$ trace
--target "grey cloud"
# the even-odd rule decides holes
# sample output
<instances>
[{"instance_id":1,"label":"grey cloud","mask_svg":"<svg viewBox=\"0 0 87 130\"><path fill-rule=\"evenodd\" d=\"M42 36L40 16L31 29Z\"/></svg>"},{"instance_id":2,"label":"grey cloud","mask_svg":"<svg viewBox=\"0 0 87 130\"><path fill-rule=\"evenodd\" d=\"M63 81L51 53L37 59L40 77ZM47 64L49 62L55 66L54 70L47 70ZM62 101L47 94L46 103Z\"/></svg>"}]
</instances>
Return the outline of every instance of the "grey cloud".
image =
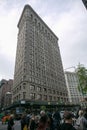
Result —
<instances>
[{"instance_id":1,"label":"grey cloud","mask_svg":"<svg viewBox=\"0 0 87 130\"><path fill-rule=\"evenodd\" d=\"M8 59L10 58L5 55L1 54L0 55L0 75L1 75L3 79L8 78L8 79L11 78L13 79L13 75L14 71L13 73L14 69L14 61L12 59Z\"/></svg>"},{"instance_id":2,"label":"grey cloud","mask_svg":"<svg viewBox=\"0 0 87 130\"><path fill-rule=\"evenodd\" d=\"M17 13L17 19L19 19L22 11L25 4L30 4L34 9L41 17L52 30L59 38L59 44L61 55L62 60L64 68L68 68L68 67L77 65L80 61L83 64L87 65L86 61L87 61L86 55L87 55L86 49L87 47L87 24L87 12L83 5L82 1L75 0L63 0L65 1L59 0L26 0L26 2L24 1L19 0L15 1L9 0L5 0L5 4L4 2L2 3L3 7L1 7L0 11L0 15L2 12L2 16L3 16L4 12L10 15L10 13L9 12L13 10L19 10L15 13ZM0 74L7 77L13 77L14 71L14 66L15 62L14 59L11 59L4 54L1 54L0 52ZM17 29L16 26L12 28L12 25L11 27L13 30ZM9 40L11 40L12 39L8 39L8 43L6 43L9 47ZM17 34L15 33L13 34L17 36ZM15 45L15 47L17 43L16 41ZM17 24L18 23L14 24L17 25ZM15 42L14 38L13 39ZM16 21L17 23L17 20ZM17 42L17 39L16 40Z\"/></svg>"}]
</instances>

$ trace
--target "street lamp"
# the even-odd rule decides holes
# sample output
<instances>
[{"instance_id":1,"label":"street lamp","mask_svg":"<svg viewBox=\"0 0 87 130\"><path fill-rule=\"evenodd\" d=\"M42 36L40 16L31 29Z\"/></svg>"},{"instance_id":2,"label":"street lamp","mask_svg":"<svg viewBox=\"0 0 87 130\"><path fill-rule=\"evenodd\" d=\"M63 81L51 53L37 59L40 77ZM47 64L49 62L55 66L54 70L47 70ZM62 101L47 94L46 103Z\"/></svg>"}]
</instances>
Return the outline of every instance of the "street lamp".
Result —
<instances>
[{"instance_id":1,"label":"street lamp","mask_svg":"<svg viewBox=\"0 0 87 130\"><path fill-rule=\"evenodd\" d=\"M76 67L74 66L70 66L72 67L65 68L64 71L69 70L67 69L72 69L73 67L74 71L76 71Z\"/></svg>"},{"instance_id":2,"label":"street lamp","mask_svg":"<svg viewBox=\"0 0 87 130\"><path fill-rule=\"evenodd\" d=\"M9 106L11 104L12 100L12 93L10 92L6 92L5 99L5 106Z\"/></svg>"}]
</instances>

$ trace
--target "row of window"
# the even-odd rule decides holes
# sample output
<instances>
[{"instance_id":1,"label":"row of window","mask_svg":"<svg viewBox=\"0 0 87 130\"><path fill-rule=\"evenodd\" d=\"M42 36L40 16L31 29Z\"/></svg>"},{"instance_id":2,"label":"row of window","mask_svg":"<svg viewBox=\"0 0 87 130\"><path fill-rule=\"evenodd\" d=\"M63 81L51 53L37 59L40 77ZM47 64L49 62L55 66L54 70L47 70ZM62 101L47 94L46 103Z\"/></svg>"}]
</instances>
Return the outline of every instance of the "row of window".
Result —
<instances>
[{"instance_id":1,"label":"row of window","mask_svg":"<svg viewBox=\"0 0 87 130\"><path fill-rule=\"evenodd\" d=\"M49 96L45 94L44 95L40 94L30 93L28 98L26 95L26 92L22 92L24 93L18 95L14 98L15 102L16 100L25 99L38 100L44 100L48 101L46 100L53 101L57 101L62 103L62 102L66 101L67 103L68 99L66 98L53 96L49 95L51 96Z\"/></svg>"},{"instance_id":2,"label":"row of window","mask_svg":"<svg viewBox=\"0 0 87 130\"><path fill-rule=\"evenodd\" d=\"M46 87L43 88L39 86L35 87L34 85L30 85L29 88L29 89L32 93L32 91L38 92L42 92L52 94L56 94L62 96L67 96L67 94L63 92L60 92L56 90L50 89L44 88ZM26 83L23 83L23 85L20 85L19 89L18 86L13 92L13 94L16 94L20 92L20 90L27 89L26 87Z\"/></svg>"},{"instance_id":3,"label":"row of window","mask_svg":"<svg viewBox=\"0 0 87 130\"><path fill-rule=\"evenodd\" d=\"M31 77L27 75L21 77L19 73L19 77L18 75L16 76L15 77L15 82L14 80L15 84L19 84L17 83L21 84L19 83L22 81L28 80L30 83L37 84L43 86L44 85L51 88L51 89L55 88L54 89L56 88L57 90L60 86L61 90L63 87L65 90L65 83L64 85L63 80L59 81L58 79L55 79L55 82L53 78L50 78L44 77L44 74L42 78L41 73L40 76L38 72L38 76L36 79L35 74L33 74L35 75ZM22 85L20 85L20 86L21 86ZM23 90L23 87L22 88ZM17 89L17 88L16 87L16 89Z\"/></svg>"},{"instance_id":4,"label":"row of window","mask_svg":"<svg viewBox=\"0 0 87 130\"><path fill-rule=\"evenodd\" d=\"M27 19L29 23L30 20L30 25L32 25L34 29L36 26L40 31L44 32L51 40L56 41L55 38L57 39L57 38L54 33L50 30L44 22L32 11L31 10L31 15L29 10L26 10L24 15L28 15L27 16L27 18L26 21ZM35 27L33 25L34 23ZM25 17L26 17L26 16L25 16Z\"/></svg>"}]
</instances>

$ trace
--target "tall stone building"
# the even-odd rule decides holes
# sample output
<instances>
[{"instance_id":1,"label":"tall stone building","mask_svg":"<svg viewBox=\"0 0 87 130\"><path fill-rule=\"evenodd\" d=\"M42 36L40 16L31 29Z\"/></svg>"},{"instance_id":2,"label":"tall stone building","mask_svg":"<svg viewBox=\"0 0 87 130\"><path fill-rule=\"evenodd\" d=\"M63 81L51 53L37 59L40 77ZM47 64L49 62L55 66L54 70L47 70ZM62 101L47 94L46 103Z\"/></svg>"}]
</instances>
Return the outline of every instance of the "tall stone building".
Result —
<instances>
[{"instance_id":1,"label":"tall stone building","mask_svg":"<svg viewBox=\"0 0 87 130\"><path fill-rule=\"evenodd\" d=\"M62 63L61 59L60 52L58 44L58 38L38 15L29 5L26 5L23 10L22 14L18 23L19 32L18 33L18 41L17 46L16 59L14 76L13 95L13 101L24 100L32 100L49 101L68 102L67 92L64 75Z\"/></svg>"}]
</instances>

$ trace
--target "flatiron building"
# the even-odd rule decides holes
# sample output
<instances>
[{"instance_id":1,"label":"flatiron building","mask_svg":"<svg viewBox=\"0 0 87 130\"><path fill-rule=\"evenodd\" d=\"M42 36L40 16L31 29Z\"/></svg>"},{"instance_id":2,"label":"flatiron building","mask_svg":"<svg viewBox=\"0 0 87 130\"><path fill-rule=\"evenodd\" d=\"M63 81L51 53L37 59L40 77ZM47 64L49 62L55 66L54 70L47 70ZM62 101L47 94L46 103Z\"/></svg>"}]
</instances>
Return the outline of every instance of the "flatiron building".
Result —
<instances>
[{"instance_id":1,"label":"flatiron building","mask_svg":"<svg viewBox=\"0 0 87 130\"><path fill-rule=\"evenodd\" d=\"M58 44L58 38L46 24L33 9L29 5L25 5L25 6L22 13L18 23L18 27L19 31L18 33L17 48L16 54L15 69L14 74L13 93L13 101L24 100L52 101L63 102L68 102L67 91L66 87L64 74L63 69L60 52Z\"/></svg>"}]
</instances>

